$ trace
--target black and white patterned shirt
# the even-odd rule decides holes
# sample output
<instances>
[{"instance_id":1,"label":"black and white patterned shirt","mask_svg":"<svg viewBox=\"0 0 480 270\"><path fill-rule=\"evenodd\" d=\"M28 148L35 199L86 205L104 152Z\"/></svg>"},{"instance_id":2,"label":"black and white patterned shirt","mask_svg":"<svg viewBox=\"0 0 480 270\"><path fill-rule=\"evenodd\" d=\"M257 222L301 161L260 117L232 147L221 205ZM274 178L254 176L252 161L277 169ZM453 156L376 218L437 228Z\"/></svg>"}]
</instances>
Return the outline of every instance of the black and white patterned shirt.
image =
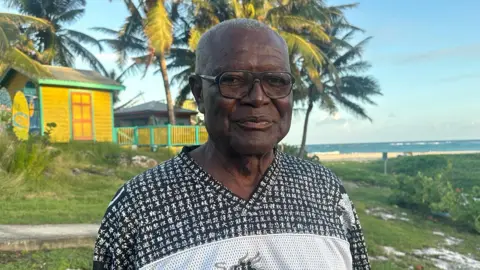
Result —
<instances>
[{"instance_id":1,"label":"black and white patterned shirt","mask_svg":"<svg viewBox=\"0 0 480 270\"><path fill-rule=\"evenodd\" d=\"M332 172L322 166L276 151L274 161L268 169L250 199L246 201L238 197L204 171L188 154L194 147L185 147L179 155L140 175L127 182L117 193L108 207L100 228L94 251L94 269L134 269L149 270L172 269L229 270L246 269L253 270L306 269L316 270L329 269L370 269L363 235L355 209L339 180Z\"/></svg>"}]
</instances>

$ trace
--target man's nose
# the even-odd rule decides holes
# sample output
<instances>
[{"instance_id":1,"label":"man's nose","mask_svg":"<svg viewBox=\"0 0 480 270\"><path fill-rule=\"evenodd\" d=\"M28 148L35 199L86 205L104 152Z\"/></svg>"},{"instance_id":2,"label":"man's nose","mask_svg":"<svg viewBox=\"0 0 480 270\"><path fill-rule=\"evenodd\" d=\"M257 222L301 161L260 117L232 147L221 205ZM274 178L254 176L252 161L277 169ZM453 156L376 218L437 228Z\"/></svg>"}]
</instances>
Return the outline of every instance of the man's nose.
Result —
<instances>
[{"instance_id":1,"label":"man's nose","mask_svg":"<svg viewBox=\"0 0 480 270\"><path fill-rule=\"evenodd\" d=\"M262 87L261 82L261 81L257 79L258 80L254 80L250 89L247 96L243 99L245 103L250 104L253 106L258 107L267 104L271 101L269 97L266 95Z\"/></svg>"}]
</instances>

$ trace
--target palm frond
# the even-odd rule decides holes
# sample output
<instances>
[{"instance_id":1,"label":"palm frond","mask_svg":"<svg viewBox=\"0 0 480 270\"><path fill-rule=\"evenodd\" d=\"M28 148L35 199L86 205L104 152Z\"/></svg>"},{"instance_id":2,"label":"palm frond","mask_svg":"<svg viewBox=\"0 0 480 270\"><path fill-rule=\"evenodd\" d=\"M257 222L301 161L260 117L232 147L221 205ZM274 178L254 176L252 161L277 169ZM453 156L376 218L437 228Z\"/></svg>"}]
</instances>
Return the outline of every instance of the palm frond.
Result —
<instances>
[{"instance_id":1,"label":"palm frond","mask_svg":"<svg viewBox=\"0 0 480 270\"><path fill-rule=\"evenodd\" d=\"M188 84L189 77L193 72L194 71L193 66L191 67L186 67L182 70L174 75L171 79L171 84L176 84L182 86L185 84Z\"/></svg>"},{"instance_id":2,"label":"palm frond","mask_svg":"<svg viewBox=\"0 0 480 270\"><path fill-rule=\"evenodd\" d=\"M114 36L118 36L119 35L119 31L104 27L93 27L89 29L91 30Z\"/></svg>"},{"instance_id":3,"label":"palm frond","mask_svg":"<svg viewBox=\"0 0 480 270\"><path fill-rule=\"evenodd\" d=\"M145 29L145 33L149 39L152 47L157 51L163 53L167 52L170 48L172 43L173 43L172 24L165 8L162 1L157 1L156 5L149 11L147 15Z\"/></svg>"},{"instance_id":4,"label":"palm frond","mask_svg":"<svg viewBox=\"0 0 480 270\"><path fill-rule=\"evenodd\" d=\"M10 45L11 39L9 39L9 36L15 36L20 34L19 32L15 33L16 31L15 32L16 27L13 27L13 29L7 29L6 27L4 28L1 24L0 27L0 51L4 52L8 49L10 48L11 44ZM8 35L6 34L9 33Z\"/></svg>"},{"instance_id":5,"label":"palm frond","mask_svg":"<svg viewBox=\"0 0 480 270\"><path fill-rule=\"evenodd\" d=\"M231 1L235 15L236 18L244 18L243 6L242 5L239 1L235 0L231 0Z\"/></svg>"},{"instance_id":6,"label":"palm frond","mask_svg":"<svg viewBox=\"0 0 480 270\"><path fill-rule=\"evenodd\" d=\"M32 16L16 14L0 12L0 22L2 21L10 23L16 25L28 25L28 27L33 28L39 30L41 29L46 30L53 32L55 32L55 30L51 24L47 21L43 19Z\"/></svg>"},{"instance_id":7,"label":"palm frond","mask_svg":"<svg viewBox=\"0 0 480 270\"><path fill-rule=\"evenodd\" d=\"M325 56L323 52L316 46L303 37L297 34L289 33L284 31L280 31L280 35L284 38L288 46L290 51L296 51L301 54L306 61L310 61L318 65L322 65L325 60Z\"/></svg>"},{"instance_id":8,"label":"palm frond","mask_svg":"<svg viewBox=\"0 0 480 270\"><path fill-rule=\"evenodd\" d=\"M85 9L83 8L79 8L81 9L75 9L69 10L57 17L55 20L56 23L72 23L76 21L81 18L84 14L85 13Z\"/></svg>"},{"instance_id":9,"label":"palm frond","mask_svg":"<svg viewBox=\"0 0 480 270\"><path fill-rule=\"evenodd\" d=\"M66 29L65 32L68 37L72 39L72 38L76 40L78 42L83 44L85 43L91 45L96 46L101 53L103 50L103 48L101 44L98 40L94 38L89 35L82 33L78 31Z\"/></svg>"},{"instance_id":10,"label":"palm frond","mask_svg":"<svg viewBox=\"0 0 480 270\"><path fill-rule=\"evenodd\" d=\"M341 66L348 62L356 57L361 57L362 54L365 46L371 39L373 37L368 37L358 43L352 48L336 59L333 63L334 66Z\"/></svg>"},{"instance_id":11,"label":"palm frond","mask_svg":"<svg viewBox=\"0 0 480 270\"><path fill-rule=\"evenodd\" d=\"M22 52L16 48L11 47L6 52L5 50L3 55L0 58L0 62L3 62L7 64L6 66L12 67L18 70L27 75L35 77L39 76L44 77L44 76L48 77L52 75L47 69L37 62L33 60L27 55Z\"/></svg>"},{"instance_id":12,"label":"palm frond","mask_svg":"<svg viewBox=\"0 0 480 270\"><path fill-rule=\"evenodd\" d=\"M351 101L344 96L342 95L332 94L332 95L339 104L347 110L354 113L356 116L371 121L373 120L367 115L366 111L363 107L356 103Z\"/></svg>"},{"instance_id":13,"label":"palm frond","mask_svg":"<svg viewBox=\"0 0 480 270\"><path fill-rule=\"evenodd\" d=\"M198 43L200 40L202 33L197 27L192 27L190 31L190 37L188 41L189 48L192 50L196 50Z\"/></svg>"},{"instance_id":14,"label":"palm frond","mask_svg":"<svg viewBox=\"0 0 480 270\"><path fill-rule=\"evenodd\" d=\"M95 70L101 73L101 74L105 74L109 73L107 71L101 62L96 58L94 54L93 54L81 44L75 40L67 36L63 36L64 40L67 45L75 54L81 58L86 62Z\"/></svg>"},{"instance_id":15,"label":"palm frond","mask_svg":"<svg viewBox=\"0 0 480 270\"><path fill-rule=\"evenodd\" d=\"M137 75L138 74L142 71L142 65L135 62L131 64L128 67L124 69L120 75L118 75L117 79L119 80L123 80L124 77L133 76Z\"/></svg>"},{"instance_id":16,"label":"palm frond","mask_svg":"<svg viewBox=\"0 0 480 270\"><path fill-rule=\"evenodd\" d=\"M371 65L369 62L365 61L357 61L357 62L345 65L337 69L339 73L352 74L361 73L367 71L370 67L371 69Z\"/></svg>"},{"instance_id":17,"label":"palm frond","mask_svg":"<svg viewBox=\"0 0 480 270\"><path fill-rule=\"evenodd\" d=\"M62 66L68 67L72 67L74 64L74 60L75 56L70 50L67 46L68 41L64 41L65 37L59 35L56 39L55 46L55 50L56 52L54 56L54 62Z\"/></svg>"},{"instance_id":18,"label":"palm frond","mask_svg":"<svg viewBox=\"0 0 480 270\"><path fill-rule=\"evenodd\" d=\"M338 111L337 105L336 104L332 97L334 95L327 93L329 92L324 91L319 93L319 97L313 97L314 101L319 100L321 100L320 101L319 105L321 109L326 111L330 114L333 114ZM340 96L341 98L341 95L337 95Z\"/></svg>"},{"instance_id":19,"label":"palm frond","mask_svg":"<svg viewBox=\"0 0 480 270\"><path fill-rule=\"evenodd\" d=\"M182 107L184 102L187 100L190 94L191 93L189 84L185 84L180 90L175 102L175 105L178 107Z\"/></svg>"},{"instance_id":20,"label":"palm frond","mask_svg":"<svg viewBox=\"0 0 480 270\"><path fill-rule=\"evenodd\" d=\"M356 76L352 75L350 76L346 76L342 77L342 94L348 96L355 98L359 100L370 104L375 105L375 104L370 97L373 96L382 95L379 84L375 79L370 76Z\"/></svg>"},{"instance_id":21,"label":"palm frond","mask_svg":"<svg viewBox=\"0 0 480 270\"><path fill-rule=\"evenodd\" d=\"M330 37L326 32L323 26L315 22L299 16L289 15L284 16L280 16L282 17L278 20L280 25L284 27L283 28L287 27L288 28L294 29L298 32L308 31L310 35L319 40L325 42L330 42Z\"/></svg>"}]
</instances>

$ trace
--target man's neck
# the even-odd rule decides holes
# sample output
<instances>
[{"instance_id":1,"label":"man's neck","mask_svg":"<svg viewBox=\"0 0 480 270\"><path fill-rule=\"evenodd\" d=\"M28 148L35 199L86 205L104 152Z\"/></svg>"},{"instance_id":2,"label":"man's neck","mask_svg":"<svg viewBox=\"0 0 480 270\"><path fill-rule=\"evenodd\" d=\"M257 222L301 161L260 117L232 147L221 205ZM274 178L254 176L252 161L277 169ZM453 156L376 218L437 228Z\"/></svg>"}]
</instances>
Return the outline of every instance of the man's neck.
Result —
<instances>
[{"instance_id":1,"label":"man's neck","mask_svg":"<svg viewBox=\"0 0 480 270\"><path fill-rule=\"evenodd\" d=\"M209 141L189 154L202 168L236 195L246 200L249 199L255 189L261 180L265 172L274 160L274 153L273 149L269 152L262 155L235 155L229 154L229 150L216 146L213 142Z\"/></svg>"}]
</instances>

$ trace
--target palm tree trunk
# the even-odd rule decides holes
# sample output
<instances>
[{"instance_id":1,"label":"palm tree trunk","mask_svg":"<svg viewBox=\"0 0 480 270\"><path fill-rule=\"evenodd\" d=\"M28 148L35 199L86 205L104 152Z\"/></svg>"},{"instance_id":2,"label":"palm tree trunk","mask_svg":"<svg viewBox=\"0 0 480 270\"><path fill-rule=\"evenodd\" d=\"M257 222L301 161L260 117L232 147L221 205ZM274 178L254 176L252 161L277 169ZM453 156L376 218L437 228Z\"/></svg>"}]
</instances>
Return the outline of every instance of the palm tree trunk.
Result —
<instances>
[{"instance_id":1,"label":"palm tree trunk","mask_svg":"<svg viewBox=\"0 0 480 270\"><path fill-rule=\"evenodd\" d=\"M303 131L302 139L298 154L298 157L302 157L303 156L305 152L305 148L307 135L308 123L310 114L313 108L313 100L312 100L309 95L309 100L307 110L305 116Z\"/></svg>"},{"instance_id":2,"label":"palm tree trunk","mask_svg":"<svg viewBox=\"0 0 480 270\"><path fill-rule=\"evenodd\" d=\"M157 56L159 57L160 67L163 78L164 85L166 98L167 102L167 106L168 114L169 124L174 125L176 124L175 120L174 107L170 89L168 76L167 69L167 65L166 61L165 56L162 52Z\"/></svg>"}]
</instances>

